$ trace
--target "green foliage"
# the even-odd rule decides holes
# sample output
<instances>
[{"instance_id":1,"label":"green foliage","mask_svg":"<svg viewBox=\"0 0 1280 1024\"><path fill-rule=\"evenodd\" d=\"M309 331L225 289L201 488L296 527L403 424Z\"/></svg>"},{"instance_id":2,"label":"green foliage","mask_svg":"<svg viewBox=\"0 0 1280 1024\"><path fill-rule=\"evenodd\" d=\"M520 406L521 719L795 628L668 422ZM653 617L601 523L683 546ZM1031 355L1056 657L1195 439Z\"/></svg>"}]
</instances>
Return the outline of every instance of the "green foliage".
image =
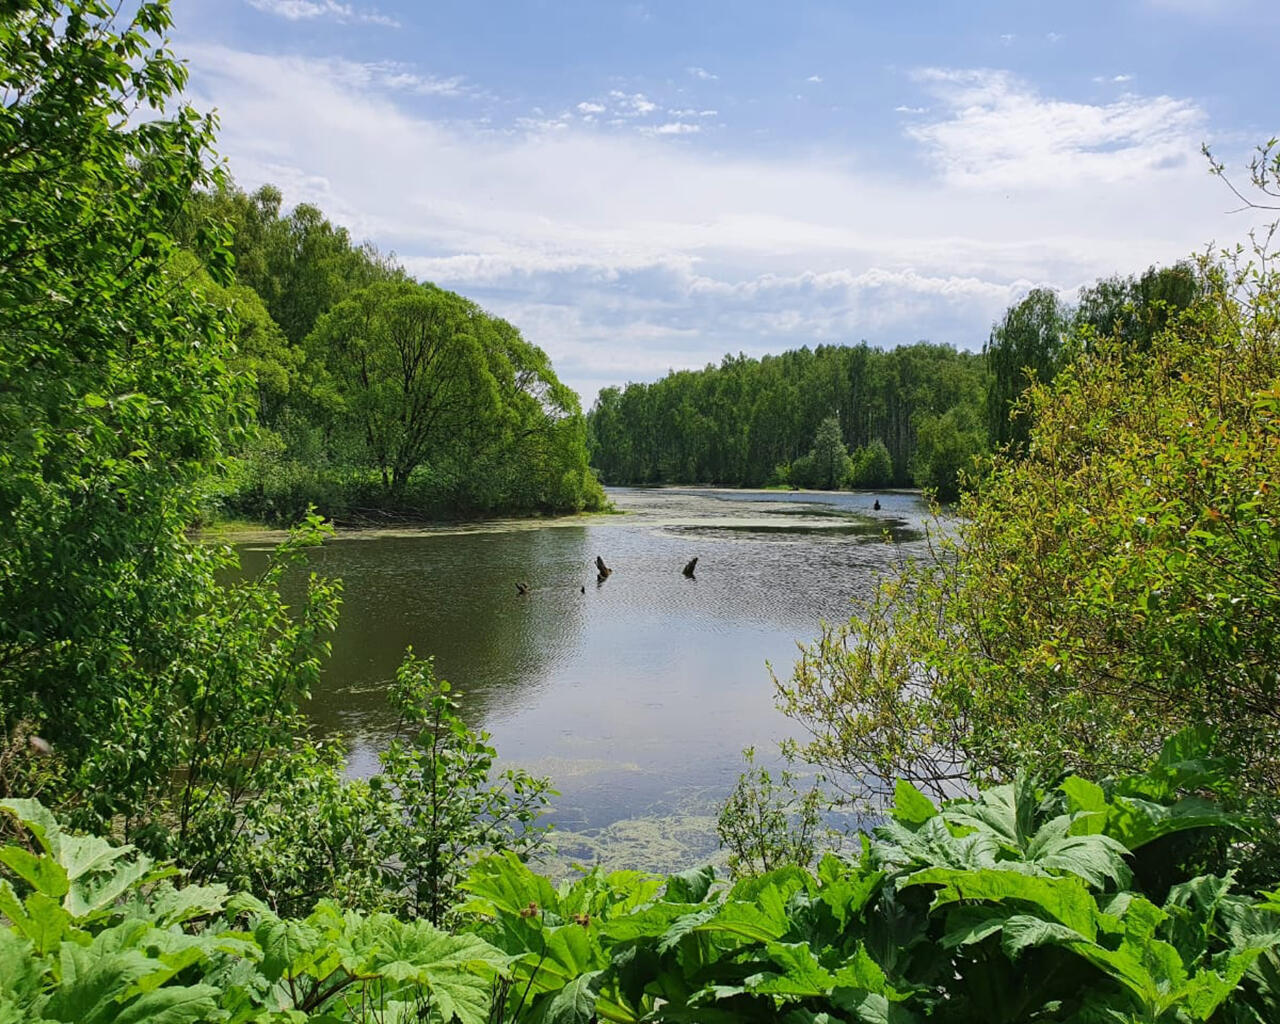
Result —
<instances>
[{"instance_id":1,"label":"green foliage","mask_svg":"<svg viewBox=\"0 0 1280 1024\"><path fill-rule=\"evenodd\" d=\"M868 779L878 791L900 774L939 794L965 776L1009 778L1022 766L1100 772L1135 766L1158 750L1163 739L1189 725L1211 726L1219 748L1240 759L1241 797L1261 814L1272 815L1279 778L1275 703L1280 574L1280 281L1255 266L1227 261L1201 269L1211 290L1138 353L1121 339L1097 339L1049 384L1035 385L1025 401L1034 423L1023 458L997 457L993 471L959 507L960 519L938 539L940 558L888 581L857 618L826 633L808 652L785 689L783 707L813 730L806 756L856 790ZM1270 839L1249 870L1271 873L1275 851Z\"/></svg>"},{"instance_id":2,"label":"green foliage","mask_svg":"<svg viewBox=\"0 0 1280 1024\"><path fill-rule=\"evenodd\" d=\"M178 886L182 876L127 847L65 833L43 807L33 801L7 801L0 806L18 819L25 842L0 848L0 863L9 869L13 882L0 878L0 912L10 924L0 934L0 1021L57 1021L78 1024L183 1024L208 1021L313 1022L404 1020L485 1024L495 983L507 970L508 958L473 935L449 935L422 921L402 922L386 914L358 915L323 900L304 918L283 918L251 896L228 896L225 886Z\"/></svg>"},{"instance_id":3,"label":"green foliage","mask_svg":"<svg viewBox=\"0 0 1280 1024\"><path fill-rule=\"evenodd\" d=\"M985 374L982 357L945 346L922 343L883 352L863 345L806 348L756 360L739 355L699 372L677 371L656 382L602 390L589 416L591 462L609 483L710 483L748 487L781 482L799 486L846 487L848 475L829 439L819 455L814 445L824 421L838 411L838 439L846 452L863 449L875 458L865 466L862 486L910 485L919 422L965 403L979 417ZM888 452L890 467L885 471L877 442ZM776 471L788 466L786 481Z\"/></svg>"},{"instance_id":4,"label":"green foliage","mask_svg":"<svg viewBox=\"0 0 1280 1024\"><path fill-rule=\"evenodd\" d=\"M765 873L788 864L812 865L819 848L832 842L834 833L823 824L827 803L818 778L804 793L796 787L797 774L788 768L779 772L777 778L765 767L755 765L755 748L747 747L743 753L747 767L718 815L717 832L721 847L729 850L729 870L735 876Z\"/></svg>"},{"instance_id":5,"label":"green foliage","mask_svg":"<svg viewBox=\"0 0 1280 1024\"><path fill-rule=\"evenodd\" d=\"M209 148L213 123L178 103L186 69L153 40L170 26L166 3L143 3L120 25L103 3L9 3L0 16L0 81L8 98L0 114L0 361L5 370L0 391L0 727L4 751L0 796L42 789L74 825L122 835L155 856L178 857L200 877L215 876L251 838L244 814L300 744L299 709L318 670L337 603L333 585L315 581L293 610L278 595L283 572L322 531L314 519L280 553L262 578L227 588L220 580L235 560L226 548L192 542L186 530L200 515L201 486L245 437L250 410L245 382L231 369L246 321L202 296L227 285L228 253L219 232L206 225L189 239L208 276L177 250L172 233L193 191L219 185ZM53 756L37 760L26 741L40 736Z\"/></svg>"},{"instance_id":6,"label":"green foliage","mask_svg":"<svg viewBox=\"0 0 1280 1024\"><path fill-rule=\"evenodd\" d=\"M1198 743L1190 736L1145 774L1097 784L1075 777L1045 788L1026 779L937 805L907 783L899 786L888 816L853 857L826 854L812 873L792 864L722 889L708 869L660 880L630 872L605 875L598 870L556 888L511 857L480 861L466 884L478 934L515 959L504 1019L641 1021L1120 1021L1265 1020L1274 1007L1280 903L1237 893L1231 875L1178 875L1155 889L1139 880L1169 873L1168 847L1154 834L1198 836L1204 849L1213 849L1212 831L1241 825L1206 799L1169 788L1172 777L1199 789L1219 775L1213 763L1190 756Z\"/></svg>"},{"instance_id":7,"label":"green foliage","mask_svg":"<svg viewBox=\"0 0 1280 1024\"><path fill-rule=\"evenodd\" d=\"M313 750L294 758L249 810L248 828L259 840L237 851L225 874L238 886L261 895L281 914L299 916L324 897L355 909L388 911L407 918L423 918L438 926L451 920L459 882L476 857L507 851L528 859L546 844L549 827L538 823L554 792L548 780L511 767L498 772L487 732L471 730L459 715L456 697L447 682L435 679L430 660L417 659L409 651L388 694L400 717L397 735L380 755L381 772L366 780L347 780L340 749Z\"/></svg>"},{"instance_id":8,"label":"green foliage","mask_svg":"<svg viewBox=\"0 0 1280 1024\"><path fill-rule=\"evenodd\" d=\"M313 505L331 519L361 521L382 516L439 518L501 513L573 512L604 507L604 495L585 461L586 427L575 395L557 380L545 353L525 341L516 329L451 292L411 281L403 270L305 204L283 215L279 190L267 185L250 195L226 186L193 196L179 226L185 243L212 224L232 232L237 284L225 290L201 283L202 292L220 306L234 306L240 325L240 351L234 365L258 381L260 433L239 446L232 470L214 485L227 512L292 524Z\"/></svg>"},{"instance_id":9,"label":"green foliage","mask_svg":"<svg viewBox=\"0 0 1280 1024\"><path fill-rule=\"evenodd\" d=\"M251 896L180 884L181 876L128 848L69 834L34 800L0 804L20 822L20 840L0 849L0 915L0 1021L93 1021L434 1022L556 1021L560 1022L821 1021L911 1022L1263 1021L1273 1019L1280 995L1280 898L1248 895L1212 863L1221 844L1246 826L1209 799L1229 767L1205 758L1203 738L1188 733L1142 774L1096 783L1074 776L1044 787L1026 778L937 805L909 784L899 784L888 814L850 857L827 853L812 870L789 864L725 887L707 867L664 878L633 871L593 871L557 886L531 871L514 851L483 858L469 871L457 934L382 913L362 914L323 899L306 914L282 915ZM1179 865L1166 844L1179 837L1209 859Z\"/></svg>"},{"instance_id":10,"label":"green foliage","mask_svg":"<svg viewBox=\"0 0 1280 1024\"><path fill-rule=\"evenodd\" d=\"M812 446L807 454L796 459L791 463L788 476L789 482L804 487L830 490L844 487L850 478L853 468L847 449L841 437L840 425L835 416L829 416L819 423Z\"/></svg>"},{"instance_id":11,"label":"green foliage","mask_svg":"<svg viewBox=\"0 0 1280 1024\"><path fill-rule=\"evenodd\" d=\"M849 482L852 487L867 489L883 488L892 484L894 476L892 458L887 448L878 437L866 446L855 451L851 459Z\"/></svg>"},{"instance_id":12,"label":"green foliage","mask_svg":"<svg viewBox=\"0 0 1280 1024\"><path fill-rule=\"evenodd\" d=\"M386 836L385 862L390 863L388 886L402 896L402 912L440 924L456 900L457 888L473 857L507 851L525 860L545 843L549 827L536 824L554 794L548 779L531 776L520 769L508 768L494 779L495 750L488 742L488 733L471 731L458 714L458 705L447 682L435 678L430 660L415 659L410 651L397 673L390 700L399 711L407 737L394 739L382 756L383 792L393 791L395 804L394 822Z\"/></svg>"},{"instance_id":13,"label":"green foliage","mask_svg":"<svg viewBox=\"0 0 1280 1024\"><path fill-rule=\"evenodd\" d=\"M1024 410L1015 405L1030 382L1051 382L1063 360L1069 312L1060 302L1055 291L1035 288L1020 303L1009 308L1001 322L993 326L985 351L989 374L986 401L989 435L994 446L1010 445L1016 451L1026 444L1031 422Z\"/></svg>"}]
</instances>

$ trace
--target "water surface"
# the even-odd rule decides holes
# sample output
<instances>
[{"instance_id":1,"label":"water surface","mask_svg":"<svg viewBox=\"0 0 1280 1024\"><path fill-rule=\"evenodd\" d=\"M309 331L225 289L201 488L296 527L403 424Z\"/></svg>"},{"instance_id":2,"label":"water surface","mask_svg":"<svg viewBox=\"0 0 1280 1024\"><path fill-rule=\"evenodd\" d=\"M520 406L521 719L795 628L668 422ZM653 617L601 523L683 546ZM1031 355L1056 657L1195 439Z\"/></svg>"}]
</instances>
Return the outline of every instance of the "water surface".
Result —
<instances>
[{"instance_id":1,"label":"water surface","mask_svg":"<svg viewBox=\"0 0 1280 1024\"><path fill-rule=\"evenodd\" d=\"M565 857L589 860L644 841L646 863L655 868L687 866L713 852L712 815L742 770L741 749L752 744L766 752L796 728L775 710L768 663L786 677L797 654L796 643L816 637L820 620L837 621L849 616L851 599L868 595L878 574L921 552L926 509L916 495L612 489L609 495L623 515L440 530L348 532L313 554L316 569L344 580L343 608L332 659L309 710L320 728L345 737L354 774L370 774L396 723L383 694L407 646L435 658L437 673L461 692L465 716L472 725L488 729L503 760L552 777L559 792L554 816ZM594 561L599 554L614 572L598 583ZM695 555L699 559L694 580L680 570ZM266 556L260 550L246 549L246 564ZM529 594L517 594L516 582L529 584Z\"/></svg>"}]
</instances>

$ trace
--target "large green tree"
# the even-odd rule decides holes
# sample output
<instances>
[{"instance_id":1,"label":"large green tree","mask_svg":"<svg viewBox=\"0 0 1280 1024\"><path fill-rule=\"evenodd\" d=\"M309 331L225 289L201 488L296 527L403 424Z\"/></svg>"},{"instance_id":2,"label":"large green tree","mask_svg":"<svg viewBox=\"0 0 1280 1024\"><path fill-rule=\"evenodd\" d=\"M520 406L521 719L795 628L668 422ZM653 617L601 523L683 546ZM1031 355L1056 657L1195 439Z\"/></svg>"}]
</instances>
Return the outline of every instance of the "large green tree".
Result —
<instances>
[{"instance_id":1,"label":"large green tree","mask_svg":"<svg viewBox=\"0 0 1280 1024\"><path fill-rule=\"evenodd\" d=\"M118 831L152 851L177 856L203 874L217 873L234 845L250 840L240 811L289 759L299 731L298 707L316 673L334 611L331 588L319 585L289 611L275 589L284 565L278 561L265 578L227 589L219 578L234 562L227 550L189 540L201 484L244 434L252 410L247 379L233 370L236 315L207 301L178 256L173 233L193 190L217 188L211 121L179 102L186 69L155 41L170 25L167 3L141 3L127 19L96 0L26 0L0 9L0 501L0 792L44 790L75 823ZM219 283L228 284L229 251L210 225L191 238L200 258Z\"/></svg>"},{"instance_id":2,"label":"large green tree","mask_svg":"<svg viewBox=\"0 0 1280 1024\"><path fill-rule=\"evenodd\" d=\"M994 469L939 540L941 557L886 582L873 602L842 627L825 632L782 689L785 708L814 731L808 754L857 788L906 774L941 793L972 776L1012 776L1019 768L1108 770L1141 762L1168 736L1189 725L1209 726L1221 751L1242 759L1239 786L1257 810L1272 814L1280 784L1277 620L1280 606L1280 279L1264 266L1205 265L1208 293L1138 351L1119 337L1097 340L1048 383L1035 383L1026 399L1032 422L1025 453L997 456Z\"/></svg>"},{"instance_id":3,"label":"large green tree","mask_svg":"<svg viewBox=\"0 0 1280 1024\"><path fill-rule=\"evenodd\" d=\"M994 446L1009 445L1018 450L1026 444L1030 429L1029 414L1015 405L1032 381L1050 382L1062 363L1069 312L1052 289L1034 289L1019 303L1009 308L1000 322L993 326L985 351L989 376L986 400L989 435Z\"/></svg>"}]
</instances>

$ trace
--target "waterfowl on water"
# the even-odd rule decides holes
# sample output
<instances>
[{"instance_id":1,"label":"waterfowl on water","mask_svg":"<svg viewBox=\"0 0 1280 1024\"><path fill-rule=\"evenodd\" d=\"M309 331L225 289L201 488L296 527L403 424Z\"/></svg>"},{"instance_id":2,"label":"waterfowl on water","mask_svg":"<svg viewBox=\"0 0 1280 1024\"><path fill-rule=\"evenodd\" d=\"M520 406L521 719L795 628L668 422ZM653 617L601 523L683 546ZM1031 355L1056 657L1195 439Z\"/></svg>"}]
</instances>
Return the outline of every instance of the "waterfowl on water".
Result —
<instances>
[{"instance_id":1,"label":"waterfowl on water","mask_svg":"<svg viewBox=\"0 0 1280 1024\"><path fill-rule=\"evenodd\" d=\"M603 561L604 560L598 555L595 562L598 572L598 581L603 581L611 575L612 571Z\"/></svg>"},{"instance_id":2,"label":"waterfowl on water","mask_svg":"<svg viewBox=\"0 0 1280 1024\"><path fill-rule=\"evenodd\" d=\"M879 500L875 499L873 503L873 510L877 511L881 510L881 506Z\"/></svg>"},{"instance_id":3,"label":"waterfowl on water","mask_svg":"<svg viewBox=\"0 0 1280 1024\"><path fill-rule=\"evenodd\" d=\"M696 566L699 559L695 555L684 567L682 571L684 576L692 579L694 576Z\"/></svg>"}]
</instances>

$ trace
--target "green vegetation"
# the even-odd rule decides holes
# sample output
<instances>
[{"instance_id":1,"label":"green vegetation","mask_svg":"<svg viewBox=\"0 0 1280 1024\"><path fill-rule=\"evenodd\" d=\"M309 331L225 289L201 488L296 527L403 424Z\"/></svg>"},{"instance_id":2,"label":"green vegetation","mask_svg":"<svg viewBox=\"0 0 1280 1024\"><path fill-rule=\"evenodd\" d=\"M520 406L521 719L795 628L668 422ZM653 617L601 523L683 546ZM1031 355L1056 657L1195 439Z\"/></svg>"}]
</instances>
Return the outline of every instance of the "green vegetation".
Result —
<instances>
[{"instance_id":1,"label":"green vegetation","mask_svg":"<svg viewBox=\"0 0 1280 1024\"><path fill-rule=\"evenodd\" d=\"M603 389L589 416L592 462L607 483L702 483L755 487L778 482L814 487L909 485L926 473L934 449L921 450L917 436L959 406L969 410L968 417L980 420L985 382L982 357L942 346L923 343L886 352L867 347L822 346L757 359L727 357L719 367L673 373L655 383ZM840 459L852 453L852 469Z\"/></svg>"},{"instance_id":2,"label":"green vegetation","mask_svg":"<svg viewBox=\"0 0 1280 1024\"><path fill-rule=\"evenodd\" d=\"M1158 333L1204 295L1207 286L1197 267L1183 262L1169 268L1151 268L1140 278L1109 278L1082 290L1074 309L1051 290L1035 289L994 324L982 356L924 342L887 351L861 346L822 346L756 359L726 357L720 367L672 373L655 383L603 389L588 417L592 463L611 484L672 483L747 486L783 485L829 489L920 485L944 501L954 501L989 451L1022 451L1031 429L1030 411L1017 403L1031 381L1046 383L1080 350L1105 337L1135 352L1148 351Z\"/></svg>"},{"instance_id":3,"label":"green vegetation","mask_svg":"<svg viewBox=\"0 0 1280 1024\"><path fill-rule=\"evenodd\" d=\"M1204 757L1195 734L1173 741L1146 772L1097 784L1075 775L1041 786L1026 778L937 806L911 785L899 784L889 814L853 855L825 854L813 870L793 864L724 887L708 867L665 878L634 871L593 872L555 887L510 854L479 860L462 884L469 897L451 934L423 921L354 912L322 899L307 916L290 917L222 886L180 886L182 877L127 848L69 834L34 800L0 803L20 821L19 841L0 849L0 860L14 882L0 880L0 908L12 924L0 934L0 1019L30 1021L412 1021L711 1022L1109 1021L1266 1021L1280 1011L1280 896L1239 892L1231 874L1212 870L1217 843L1245 825L1210 799L1233 767Z\"/></svg>"},{"instance_id":4,"label":"green vegetation","mask_svg":"<svg viewBox=\"0 0 1280 1024\"><path fill-rule=\"evenodd\" d=\"M824 773L819 787L751 765L718 820L737 882L718 886L709 867L666 878L597 869L556 887L524 864L544 844L549 781L497 769L488 736L465 727L448 686L409 652L390 694L401 724L373 779L345 780L342 749L313 741L301 710L325 659L338 608L338 584L297 572L331 528L307 514L259 577L228 584L231 551L187 537L213 501L294 520L314 497L331 510L411 513L586 508L601 494L585 463L586 423L538 350L463 298L417 282L305 206L283 217L272 189L246 197L214 171L211 122L178 103L186 72L154 38L170 26L165 2L142 3L122 28L99 0L24 0L0 15L0 661L0 1022L675 1021L1268 1022L1280 1015L1280 910L1277 823L1280 578L1280 280L1262 249L1098 284L1073 311L1036 292L995 327L985 360L936 346L804 350L604 392L590 420L595 455L611 479L875 485L917 479L947 494L967 480L954 530L937 536L938 558L888 580L849 623L825 629L780 690L783 706L813 733L793 754ZM835 795L865 812L855 850L829 852L824 804ZM1273 190L1280 161L1270 144L1254 165L1254 185ZM992 440L1004 441L982 475L963 476ZM287 572L300 584L291 605L280 594Z\"/></svg>"},{"instance_id":5,"label":"green vegetation","mask_svg":"<svg viewBox=\"0 0 1280 1024\"><path fill-rule=\"evenodd\" d=\"M1227 258L1201 268L1209 292L1138 350L1123 337L1088 336L1090 343L1049 384L1037 383L1022 400L1032 422L1024 457L997 455L991 472L961 504L955 532L938 538L941 557L892 579L849 623L826 630L782 688L783 706L813 731L803 756L857 786L865 779L882 793L900 776L940 794L963 778L1008 778L1021 766L1103 773L1137 766L1169 735L1188 725L1211 724L1220 749L1241 758L1241 796L1255 812L1273 821L1277 788L1277 623L1280 606L1280 278ZM1268 876L1280 865L1274 842L1268 839L1249 867Z\"/></svg>"}]
</instances>

